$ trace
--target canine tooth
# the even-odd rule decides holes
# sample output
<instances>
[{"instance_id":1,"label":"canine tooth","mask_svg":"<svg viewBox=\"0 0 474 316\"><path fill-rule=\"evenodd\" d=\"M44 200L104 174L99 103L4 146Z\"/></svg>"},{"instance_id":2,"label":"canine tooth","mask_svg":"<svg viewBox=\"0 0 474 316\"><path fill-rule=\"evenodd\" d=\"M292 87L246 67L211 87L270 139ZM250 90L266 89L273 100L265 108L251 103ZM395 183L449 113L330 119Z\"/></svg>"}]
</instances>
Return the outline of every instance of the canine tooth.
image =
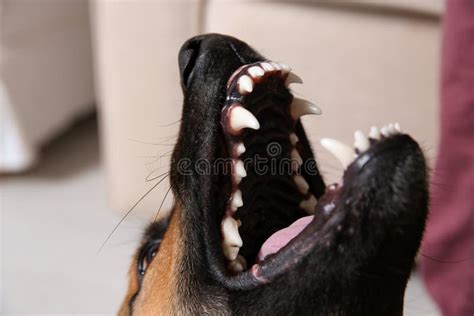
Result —
<instances>
[{"instance_id":1,"label":"canine tooth","mask_svg":"<svg viewBox=\"0 0 474 316\"><path fill-rule=\"evenodd\" d=\"M265 71L270 72L275 70L272 64L271 66L271 63L267 62L266 62L262 63L261 62L261 66Z\"/></svg>"},{"instance_id":2,"label":"canine tooth","mask_svg":"<svg viewBox=\"0 0 474 316\"><path fill-rule=\"evenodd\" d=\"M260 124L254 115L243 107L238 105L231 110L230 117L230 126L233 130L238 131L244 128L250 128L256 130L260 129Z\"/></svg>"},{"instance_id":3,"label":"canine tooth","mask_svg":"<svg viewBox=\"0 0 474 316\"><path fill-rule=\"evenodd\" d=\"M307 199L300 202L299 207L305 210L307 213L312 214L314 213L317 202L316 198L311 193L311 196Z\"/></svg>"},{"instance_id":4,"label":"canine tooth","mask_svg":"<svg viewBox=\"0 0 474 316\"><path fill-rule=\"evenodd\" d=\"M296 144L299 140L299 139L295 133L291 133L289 136L290 142L294 147Z\"/></svg>"},{"instance_id":5,"label":"canine tooth","mask_svg":"<svg viewBox=\"0 0 474 316\"><path fill-rule=\"evenodd\" d=\"M238 156L239 156L245 152L246 150L245 145L241 142L236 145L236 152Z\"/></svg>"},{"instance_id":6,"label":"canine tooth","mask_svg":"<svg viewBox=\"0 0 474 316\"><path fill-rule=\"evenodd\" d=\"M231 202L231 209L235 212L239 207L243 206L243 203L241 190L236 190L233 194ZM238 222L237 220L237 227L239 227L240 226Z\"/></svg>"},{"instance_id":7,"label":"canine tooth","mask_svg":"<svg viewBox=\"0 0 474 316\"><path fill-rule=\"evenodd\" d=\"M239 273L246 269L247 267L247 263L244 257L240 255L237 255L236 259L228 263L228 269L235 273Z\"/></svg>"},{"instance_id":8,"label":"canine tooth","mask_svg":"<svg viewBox=\"0 0 474 316\"><path fill-rule=\"evenodd\" d=\"M291 68L289 65L282 63L280 63L281 68L283 73L287 73L291 72L292 69Z\"/></svg>"},{"instance_id":9,"label":"canine tooth","mask_svg":"<svg viewBox=\"0 0 474 316\"><path fill-rule=\"evenodd\" d=\"M244 75L238 79L238 83L239 91L241 94L247 94L252 92L253 90L253 81L250 76Z\"/></svg>"},{"instance_id":10,"label":"canine tooth","mask_svg":"<svg viewBox=\"0 0 474 316\"><path fill-rule=\"evenodd\" d=\"M354 153L352 148L341 142L337 140L328 138L323 138L320 142L322 146L335 156L341 163L345 169L353 161L356 156Z\"/></svg>"},{"instance_id":11,"label":"canine tooth","mask_svg":"<svg viewBox=\"0 0 474 316\"><path fill-rule=\"evenodd\" d=\"M238 159L237 159L234 164L234 177L237 183L240 183L241 179L247 176L247 174L243 163L242 160Z\"/></svg>"},{"instance_id":12,"label":"canine tooth","mask_svg":"<svg viewBox=\"0 0 474 316\"><path fill-rule=\"evenodd\" d=\"M310 114L314 114L318 115L322 114L322 112L320 108L314 104L306 100L298 98L295 97L290 107L291 109L291 113L292 117L296 120L300 117L304 115Z\"/></svg>"},{"instance_id":13,"label":"canine tooth","mask_svg":"<svg viewBox=\"0 0 474 316\"><path fill-rule=\"evenodd\" d=\"M377 127L376 126L372 126L370 129L369 136L371 139L379 140L380 138L380 133Z\"/></svg>"},{"instance_id":14,"label":"canine tooth","mask_svg":"<svg viewBox=\"0 0 474 316\"><path fill-rule=\"evenodd\" d=\"M298 188L302 194L306 194L308 192L309 188L309 186L305 179L300 175L296 175L294 178L294 181Z\"/></svg>"},{"instance_id":15,"label":"canine tooth","mask_svg":"<svg viewBox=\"0 0 474 316\"><path fill-rule=\"evenodd\" d=\"M362 131L358 130L354 133L355 142L354 143L355 148L359 150L359 152L363 152L367 150L370 146L369 140L368 139L364 134Z\"/></svg>"},{"instance_id":16,"label":"canine tooth","mask_svg":"<svg viewBox=\"0 0 474 316\"><path fill-rule=\"evenodd\" d=\"M286 87L290 86L289 85L294 83L301 84L303 83L303 81L299 76L292 72L289 72L285 82Z\"/></svg>"},{"instance_id":17,"label":"canine tooth","mask_svg":"<svg viewBox=\"0 0 474 316\"><path fill-rule=\"evenodd\" d=\"M396 122L394 125L395 130L399 133L403 132L402 131L402 130L399 123Z\"/></svg>"},{"instance_id":18,"label":"canine tooth","mask_svg":"<svg viewBox=\"0 0 474 316\"><path fill-rule=\"evenodd\" d=\"M266 73L265 72L261 67L257 66L253 66L248 69L248 73L252 76L250 77L257 78L262 76Z\"/></svg>"}]
</instances>

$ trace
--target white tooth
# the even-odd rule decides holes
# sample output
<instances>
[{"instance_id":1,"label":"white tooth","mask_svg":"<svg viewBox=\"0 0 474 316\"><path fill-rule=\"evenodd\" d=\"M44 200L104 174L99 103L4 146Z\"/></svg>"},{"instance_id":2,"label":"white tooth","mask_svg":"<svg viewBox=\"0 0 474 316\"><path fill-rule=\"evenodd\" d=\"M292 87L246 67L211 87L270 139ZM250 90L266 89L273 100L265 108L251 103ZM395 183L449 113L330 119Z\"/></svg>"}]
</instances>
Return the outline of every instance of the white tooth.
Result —
<instances>
[{"instance_id":1,"label":"white tooth","mask_svg":"<svg viewBox=\"0 0 474 316\"><path fill-rule=\"evenodd\" d=\"M314 114L318 115L322 114L322 112L320 108L314 104L306 100L294 97L292 103L290 106L292 118L296 120L300 117L304 115L310 114Z\"/></svg>"},{"instance_id":2,"label":"white tooth","mask_svg":"<svg viewBox=\"0 0 474 316\"><path fill-rule=\"evenodd\" d=\"M289 65L282 63L280 63L281 69L282 67L282 71L283 73L287 73L291 72L292 69L291 68Z\"/></svg>"},{"instance_id":3,"label":"white tooth","mask_svg":"<svg viewBox=\"0 0 474 316\"><path fill-rule=\"evenodd\" d=\"M272 63L266 62L262 63L261 62L261 66L265 71L270 72L274 71L275 70L273 66L270 64Z\"/></svg>"},{"instance_id":4,"label":"white tooth","mask_svg":"<svg viewBox=\"0 0 474 316\"><path fill-rule=\"evenodd\" d=\"M235 273L239 273L246 269L247 267L247 263L244 257L240 255L237 255L236 259L228 263L228 269L233 272Z\"/></svg>"},{"instance_id":5,"label":"white tooth","mask_svg":"<svg viewBox=\"0 0 474 316\"><path fill-rule=\"evenodd\" d=\"M251 93L253 90L253 81L250 76L244 75L238 79L238 81L239 93L243 94L243 95Z\"/></svg>"},{"instance_id":6,"label":"white tooth","mask_svg":"<svg viewBox=\"0 0 474 316\"><path fill-rule=\"evenodd\" d=\"M260 128L259 122L254 115L243 107L238 105L231 108L230 119L230 126L233 130L238 131L244 128L250 128L256 130Z\"/></svg>"},{"instance_id":7,"label":"white tooth","mask_svg":"<svg viewBox=\"0 0 474 316\"><path fill-rule=\"evenodd\" d=\"M254 78L258 78L264 75L265 73L265 72L261 67L257 66L253 66L248 69L248 73Z\"/></svg>"},{"instance_id":8,"label":"white tooth","mask_svg":"<svg viewBox=\"0 0 474 316\"><path fill-rule=\"evenodd\" d=\"M236 190L233 194L231 202L231 209L235 212L239 207L243 206L243 203L241 190ZM237 220L237 224L238 228L240 226Z\"/></svg>"},{"instance_id":9,"label":"white tooth","mask_svg":"<svg viewBox=\"0 0 474 316\"><path fill-rule=\"evenodd\" d=\"M317 205L317 201L313 194L309 198L300 202L299 207L303 209L308 213L310 214L314 214L316 205Z\"/></svg>"},{"instance_id":10,"label":"white tooth","mask_svg":"<svg viewBox=\"0 0 474 316\"><path fill-rule=\"evenodd\" d=\"M370 146L369 140L368 139L364 134L362 131L358 130L354 133L355 142L354 143L355 148L358 149L359 152L363 152L367 150Z\"/></svg>"},{"instance_id":11,"label":"white tooth","mask_svg":"<svg viewBox=\"0 0 474 316\"><path fill-rule=\"evenodd\" d=\"M402 130L399 123L396 122L394 125L395 130L399 133L403 132L402 131Z\"/></svg>"},{"instance_id":12,"label":"white tooth","mask_svg":"<svg viewBox=\"0 0 474 316\"><path fill-rule=\"evenodd\" d=\"M392 123L390 123L388 127L389 131L390 134L392 135L397 134L397 129L396 129L394 124Z\"/></svg>"},{"instance_id":13,"label":"white tooth","mask_svg":"<svg viewBox=\"0 0 474 316\"><path fill-rule=\"evenodd\" d=\"M335 156L341 163L345 169L353 161L356 156L352 148L341 142L337 140L328 138L323 138L320 142L322 146Z\"/></svg>"},{"instance_id":14,"label":"white tooth","mask_svg":"<svg viewBox=\"0 0 474 316\"><path fill-rule=\"evenodd\" d=\"M277 71L282 70L282 68L280 64L275 62L271 62L271 64Z\"/></svg>"},{"instance_id":15,"label":"white tooth","mask_svg":"<svg viewBox=\"0 0 474 316\"><path fill-rule=\"evenodd\" d=\"M223 236L222 244L224 253L227 259L231 260L235 260L238 253L240 247L242 247L243 243L238 231L238 223L232 216L228 216L224 218L221 224L221 228Z\"/></svg>"},{"instance_id":16,"label":"white tooth","mask_svg":"<svg viewBox=\"0 0 474 316\"><path fill-rule=\"evenodd\" d=\"M302 194L306 194L307 193L309 189L309 185L308 184L305 180L301 175L297 175L294 177L294 181L298 188Z\"/></svg>"},{"instance_id":17,"label":"white tooth","mask_svg":"<svg viewBox=\"0 0 474 316\"><path fill-rule=\"evenodd\" d=\"M243 162L239 159L236 159L234 165L234 177L238 185L241 182L242 178L246 177L247 175Z\"/></svg>"},{"instance_id":18,"label":"white tooth","mask_svg":"<svg viewBox=\"0 0 474 316\"><path fill-rule=\"evenodd\" d=\"M241 142L236 145L236 152L238 156L239 156L245 152L246 150L245 145Z\"/></svg>"},{"instance_id":19,"label":"white tooth","mask_svg":"<svg viewBox=\"0 0 474 316\"><path fill-rule=\"evenodd\" d=\"M289 85L294 83L301 84L303 83L303 81L299 76L292 72L289 72L287 78L285 82L286 87L290 86Z\"/></svg>"},{"instance_id":20,"label":"white tooth","mask_svg":"<svg viewBox=\"0 0 474 316\"><path fill-rule=\"evenodd\" d=\"M371 139L378 140L380 139L380 133L377 127L376 126L372 126L370 129L369 136Z\"/></svg>"},{"instance_id":21,"label":"white tooth","mask_svg":"<svg viewBox=\"0 0 474 316\"><path fill-rule=\"evenodd\" d=\"M299 168L303 163L303 161L300 155L296 149L293 149L291 152L291 165L294 172L297 173Z\"/></svg>"},{"instance_id":22,"label":"white tooth","mask_svg":"<svg viewBox=\"0 0 474 316\"><path fill-rule=\"evenodd\" d=\"M290 142L294 147L299 140L296 134L295 133L291 133L289 136Z\"/></svg>"},{"instance_id":23,"label":"white tooth","mask_svg":"<svg viewBox=\"0 0 474 316\"><path fill-rule=\"evenodd\" d=\"M389 132L388 128L387 126L383 126L381 129L381 132L382 136L387 137L390 135Z\"/></svg>"}]
</instances>

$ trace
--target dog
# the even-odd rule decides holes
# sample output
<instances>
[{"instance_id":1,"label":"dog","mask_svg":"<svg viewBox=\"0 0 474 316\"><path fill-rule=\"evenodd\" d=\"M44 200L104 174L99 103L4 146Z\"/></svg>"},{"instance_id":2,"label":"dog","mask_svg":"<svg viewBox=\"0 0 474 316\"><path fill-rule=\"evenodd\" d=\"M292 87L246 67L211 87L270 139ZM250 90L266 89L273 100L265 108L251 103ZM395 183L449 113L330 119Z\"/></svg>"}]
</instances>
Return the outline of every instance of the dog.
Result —
<instances>
[{"instance_id":1,"label":"dog","mask_svg":"<svg viewBox=\"0 0 474 316\"><path fill-rule=\"evenodd\" d=\"M245 43L233 37L216 34L208 34L190 38L179 51L179 71L184 99L180 132L171 158L170 181L175 203L168 219L152 223L146 231L141 244L133 259L129 273L129 288L118 315L402 315L405 289L423 233L428 210L427 167L423 153L416 141L402 132L397 124L372 129L367 137L356 131L355 149L331 139L323 139L322 144L340 160L345 170L341 184L325 185L299 117L322 112L316 105L293 96L289 86L303 82L288 66L269 61Z\"/></svg>"}]
</instances>

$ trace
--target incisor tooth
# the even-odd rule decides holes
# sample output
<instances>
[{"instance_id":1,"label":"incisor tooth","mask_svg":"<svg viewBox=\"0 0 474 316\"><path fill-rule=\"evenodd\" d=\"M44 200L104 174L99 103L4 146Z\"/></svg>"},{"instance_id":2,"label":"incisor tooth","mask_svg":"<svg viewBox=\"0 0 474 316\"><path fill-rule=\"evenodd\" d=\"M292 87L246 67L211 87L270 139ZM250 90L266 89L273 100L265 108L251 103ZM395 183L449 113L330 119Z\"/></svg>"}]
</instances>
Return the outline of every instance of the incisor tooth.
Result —
<instances>
[{"instance_id":1,"label":"incisor tooth","mask_svg":"<svg viewBox=\"0 0 474 316\"><path fill-rule=\"evenodd\" d=\"M368 139L364 134L362 131L358 130L354 133L355 142L354 143L355 148L359 150L359 152L363 152L367 150L370 146L369 140Z\"/></svg>"},{"instance_id":2,"label":"incisor tooth","mask_svg":"<svg viewBox=\"0 0 474 316\"><path fill-rule=\"evenodd\" d=\"M291 133L289 136L290 141L291 145L295 146L296 144L299 140L299 139L295 133Z\"/></svg>"},{"instance_id":3,"label":"incisor tooth","mask_svg":"<svg viewBox=\"0 0 474 316\"><path fill-rule=\"evenodd\" d=\"M395 130L399 133L403 132L402 131L402 130L399 123L396 122L394 125Z\"/></svg>"},{"instance_id":4,"label":"incisor tooth","mask_svg":"<svg viewBox=\"0 0 474 316\"><path fill-rule=\"evenodd\" d=\"M296 175L294 178L294 181L297 186L299 190L302 194L306 194L308 192L309 188L309 186L305 179L300 175Z\"/></svg>"},{"instance_id":5,"label":"incisor tooth","mask_svg":"<svg viewBox=\"0 0 474 316\"><path fill-rule=\"evenodd\" d=\"M253 81L250 76L244 75L238 79L238 81L239 93L243 94L247 94L252 92L253 90Z\"/></svg>"},{"instance_id":6,"label":"incisor tooth","mask_svg":"<svg viewBox=\"0 0 474 316\"><path fill-rule=\"evenodd\" d=\"M318 115L322 114L322 112L320 108L314 104L306 100L294 97L292 104L290 106L291 116L292 114L293 119L297 120L299 118L304 115L310 114L314 114Z\"/></svg>"},{"instance_id":7,"label":"incisor tooth","mask_svg":"<svg viewBox=\"0 0 474 316\"><path fill-rule=\"evenodd\" d=\"M238 131L244 128L250 128L256 130L260 129L260 124L254 115L239 104L231 109L230 118L230 126L233 130Z\"/></svg>"},{"instance_id":8,"label":"incisor tooth","mask_svg":"<svg viewBox=\"0 0 474 316\"><path fill-rule=\"evenodd\" d=\"M271 64L275 69L279 71L280 70L282 70L282 68L280 64L275 62L271 62Z\"/></svg>"},{"instance_id":9,"label":"incisor tooth","mask_svg":"<svg viewBox=\"0 0 474 316\"><path fill-rule=\"evenodd\" d=\"M282 71L283 73L287 73L291 72L292 69L291 68L289 65L282 63L280 63L281 69L282 67Z\"/></svg>"},{"instance_id":10,"label":"incisor tooth","mask_svg":"<svg viewBox=\"0 0 474 316\"><path fill-rule=\"evenodd\" d=\"M375 126L373 126L370 128L369 137L375 140L379 140L380 138L380 133L377 127Z\"/></svg>"},{"instance_id":11,"label":"incisor tooth","mask_svg":"<svg viewBox=\"0 0 474 316\"><path fill-rule=\"evenodd\" d=\"M322 146L335 156L341 163L345 169L353 161L356 156L352 148L345 144L337 140L328 138L323 138L320 142Z\"/></svg>"},{"instance_id":12,"label":"incisor tooth","mask_svg":"<svg viewBox=\"0 0 474 316\"><path fill-rule=\"evenodd\" d=\"M388 137L390 134L387 126L383 126L381 129L381 135L385 136L383 137Z\"/></svg>"},{"instance_id":13,"label":"incisor tooth","mask_svg":"<svg viewBox=\"0 0 474 316\"><path fill-rule=\"evenodd\" d=\"M294 83L301 84L303 83L303 81L299 76L292 72L289 72L287 77L285 81L285 84L287 88L289 85Z\"/></svg>"},{"instance_id":14,"label":"incisor tooth","mask_svg":"<svg viewBox=\"0 0 474 316\"><path fill-rule=\"evenodd\" d=\"M275 70L273 66L268 62L263 62L265 63L261 63L261 67L266 71L270 72Z\"/></svg>"},{"instance_id":15,"label":"incisor tooth","mask_svg":"<svg viewBox=\"0 0 474 316\"><path fill-rule=\"evenodd\" d=\"M317 201L313 194L309 198L300 202L299 206L303 209L308 213L310 214L314 214L316 205L317 205Z\"/></svg>"},{"instance_id":16,"label":"incisor tooth","mask_svg":"<svg viewBox=\"0 0 474 316\"><path fill-rule=\"evenodd\" d=\"M257 66L253 66L248 69L248 73L252 76L250 77L257 78L262 76L266 73L265 72L261 67Z\"/></svg>"},{"instance_id":17,"label":"incisor tooth","mask_svg":"<svg viewBox=\"0 0 474 316\"><path fill-rule=\"evenodd\" d=\"M243 203L241 190L236 190L233 194L231 202L231 209L235 212L239 207L243 206ZM237 223L237 227L239 227L240 226L238 221L236 221Z\"/></svg>"}]
</instances>

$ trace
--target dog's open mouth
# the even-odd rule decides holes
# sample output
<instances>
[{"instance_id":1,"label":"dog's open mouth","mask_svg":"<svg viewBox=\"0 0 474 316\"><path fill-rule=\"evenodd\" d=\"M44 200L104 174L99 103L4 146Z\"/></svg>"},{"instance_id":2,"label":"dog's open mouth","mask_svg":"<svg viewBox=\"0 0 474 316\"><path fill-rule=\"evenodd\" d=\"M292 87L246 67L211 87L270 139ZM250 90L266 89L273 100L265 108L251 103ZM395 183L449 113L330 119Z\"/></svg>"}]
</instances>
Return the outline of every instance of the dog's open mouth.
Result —
<instances>
[{"instance_id":1,"label":"dog's open mouth","mask_svg":"<svg viewBox=\"0 0 474 316\"><path fill-rule=\"evenodd\" d=\"M317 239L315 227L328 218L335 207L343 184L334 184L327 187L324 195L314 189L314 176L318 173L308 143L300 143L300 137L306 140L298 118L307 114L321 114L321 110L315 105L305 100L293 97L288 90L288 85L303 82L287 65L266 61L242 66L233 73L228 82L226 100L221 113L221 123L225 137L228 156L232 160L231 191L221 223L221 244L229 273L234 274L247 270L260 281L268 279L259 272L267 266L279 265L277 269L271 271L270 275L292 266L303 259ZM391 124L379 131L376 127L372 127L367 138L361 130L355 133L355 149L332 139L322 139L321 144L335 156L347 168L344 181L348 181L373 157L374 149L380 141L400 132L399 124Z\"/></svg>"}]
</instances>

